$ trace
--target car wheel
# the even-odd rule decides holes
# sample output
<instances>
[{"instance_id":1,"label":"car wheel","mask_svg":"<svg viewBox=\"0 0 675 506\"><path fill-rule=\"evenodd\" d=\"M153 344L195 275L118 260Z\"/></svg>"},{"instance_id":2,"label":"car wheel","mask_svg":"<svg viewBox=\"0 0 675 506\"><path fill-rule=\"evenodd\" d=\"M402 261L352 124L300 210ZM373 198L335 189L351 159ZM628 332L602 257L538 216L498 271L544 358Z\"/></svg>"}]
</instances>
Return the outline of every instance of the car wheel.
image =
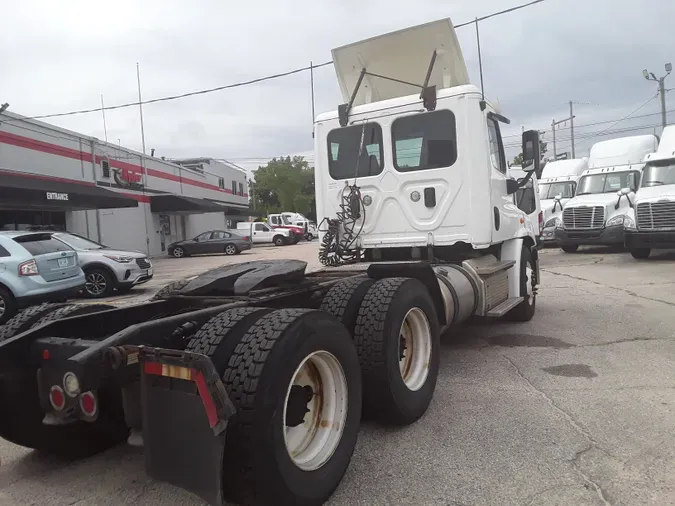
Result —
<instances>
[{"instance_id":1,"label":"car wheel","mask_svg":"<svg viewBox=\"0 0 675 506\"><path fill-rule=\"evenodd\" d=\"M183 248L179 246L178 246L173 249L172 254L175 258L181 258L185 256L185 252Z\"/></svg>"},{"instance_id":2,"label":"car wheel","mask_svg":"<svg viewBox=\"0 0 675 506\"><path fill-rule=\"evenodd\" d=\"M111 295L114 289L112 276L108 272L103 269L94 268L92 269L85 269L85 275L86 279L84 293L88 298L101 298Z\"/></svg>"},{"instance_id":3,"label":"car wheel","mask_svg":"<svg viewBox=\"0 0 675 506\"><path fill-rule=\"evenodd\" d=\"M307 236L307 241L311 241L315 238L314 237L312 233L308 233Z\"/></svg>"},{"instance_id":4,"label":"car wheel","mask_svg":"<svg viewBox=\"0 0 675 506\"><path fill-rule=\"evenodd\" d=\"M278 235L273 238L273 242L275 246L283 246L285 243L284 237L280 235Z\"/></svg>"},{"instance_id":5,"label":"car wheel","mask_svg":"<svg viewBox=\"0 0 675 506\"><path fill-rule=\"evenodd\" d=\"M634 259L647 259L651 253L651 249L649 248L635 248L637 249L632 249L630 252Z\"/></svg>"},{"instance_id":6,"label":"car wheel","mask_svg":"<svg viewBox=\"0 0 675 506\"><path fill-rule=\"evenodd\" d=\"M579 247L579 245L574 244L572 245L565 245L561 246L561 248L564 252L569 253L573 253L577 251Z\"/></svg>"},{"instance_id":7,"label":"car wheel","mask_svg":"<svg viewBox=\"0 0 675 506\"><path fill-rule=\"evenodd\" d=\"M225 254L229 256L232 255L234 255L238 253L238 248L233 244L227 244L225 247Z\"/></svg>"},{"instance_id":8,"label":"car wheel","mask_svg":"<svg viewBox=\"0 0 675 506\"><path fill-rule=\"evenodd\" d=\"M12 294L8 290L3 287L0 287L0 325L2 325L16 314L17 310L16 303Z\"/></svg>"}]
</instances>

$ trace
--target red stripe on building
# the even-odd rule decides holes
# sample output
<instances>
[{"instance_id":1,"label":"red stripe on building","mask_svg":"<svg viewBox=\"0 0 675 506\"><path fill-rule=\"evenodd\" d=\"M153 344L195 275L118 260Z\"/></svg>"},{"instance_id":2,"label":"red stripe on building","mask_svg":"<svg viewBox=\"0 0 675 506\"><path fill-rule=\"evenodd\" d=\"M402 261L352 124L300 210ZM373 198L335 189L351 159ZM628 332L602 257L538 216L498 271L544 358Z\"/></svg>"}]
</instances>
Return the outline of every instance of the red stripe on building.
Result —
<instances>
[{"instance_id":1,"label":"red stripe on building","mask_svg":"<svg viewBox=\"0 0 675 506\"><path fill-rule=\"evenodd\" d=\"M124 192L114 192L127 197L133 199L141 203L150 203L150 199L151 197L146 195L136 194Z\"/></svg>"},{"instance_id":2,"label":"red stripe on building","mask_svg":"<svg viewBox=\"0 0 675 506\"><path fill-rule=\"evenodd\" d=\"M0 143L8 144L27 149L89 162L92 161L91 153L76 150L22 136L5 132L0 132ZM223 189L216 185L200 181L153 169L147 168L147 174L149 176L186 184L228 194L236 195L229 189ZM126 169L135 172L142 173L146 172L141 166L109 158L110 165L114 168ZM96 155L96 163L99 163L104 157Z\"/></svg>"}]
</instances>

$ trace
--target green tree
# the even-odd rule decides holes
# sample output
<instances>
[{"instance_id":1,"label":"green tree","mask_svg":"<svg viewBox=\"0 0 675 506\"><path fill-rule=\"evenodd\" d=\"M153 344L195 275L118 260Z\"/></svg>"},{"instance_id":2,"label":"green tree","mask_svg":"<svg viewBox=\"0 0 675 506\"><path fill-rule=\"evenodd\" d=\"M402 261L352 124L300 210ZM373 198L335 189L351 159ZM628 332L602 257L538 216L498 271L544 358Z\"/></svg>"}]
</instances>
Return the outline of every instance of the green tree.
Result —
<instances>
[{"instance_id":1,"label":"green tree","mask_svg":"<svg viewBox=\"0 0 675 506\"><path fill-rule=\"evenodd\" d=\"M263 215L288 211L301 213L312 220L316 219L315 207L314 170L303 157L298 156L274 158L266 166L261 166L255 171L254 180L249 181L249 195L251 195L251 208Z\"/></svg>"},{"instance_id":2,"label":"green tree","mask_svg":"<svg viewBox=\"0 0 675 506\"><path fill-rule=\"evenodd\" d=\"M513 165L522 165L523 160L523 156L522 152L520 153L514 157L512 164Z\"/></svg>"}]
</instances>

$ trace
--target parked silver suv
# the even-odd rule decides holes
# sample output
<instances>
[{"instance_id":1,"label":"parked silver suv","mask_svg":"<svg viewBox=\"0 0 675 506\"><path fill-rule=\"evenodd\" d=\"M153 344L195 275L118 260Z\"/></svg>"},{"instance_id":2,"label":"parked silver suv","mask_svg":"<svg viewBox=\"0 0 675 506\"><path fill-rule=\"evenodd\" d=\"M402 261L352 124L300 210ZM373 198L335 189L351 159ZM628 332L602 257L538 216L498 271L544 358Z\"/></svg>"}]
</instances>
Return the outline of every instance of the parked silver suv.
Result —
<instances>
[{"instance_id":1,"label":"parked silver suv","mask_svg":"<svg viewBox=\"0 0 675 506\"><path fill-rule=\"evenodd\" d=\"M64 300L77 294L85 286L85 276L78 264L78 255L71 247L53 238L51 233L22 231L2 231L0 235L0 326L16 314L18 310L38 303Z\"/></svg>"},{"instance_id":2,"label":"parked silver suv","mask_svg":"<svg viewBox=\"0 0 675 506\"><path fill-rule=\"evenodd\" d=\"M93 298L99 298L111 295L116 288L118 292L125 292L130 290L135 286L149 281L153 276L153 266L145 254L140 252L113 249L76 234L65 232L55 232L52 236L77 251L80 265L86 275L85 296Z\"/></svg>"}]
</instances>

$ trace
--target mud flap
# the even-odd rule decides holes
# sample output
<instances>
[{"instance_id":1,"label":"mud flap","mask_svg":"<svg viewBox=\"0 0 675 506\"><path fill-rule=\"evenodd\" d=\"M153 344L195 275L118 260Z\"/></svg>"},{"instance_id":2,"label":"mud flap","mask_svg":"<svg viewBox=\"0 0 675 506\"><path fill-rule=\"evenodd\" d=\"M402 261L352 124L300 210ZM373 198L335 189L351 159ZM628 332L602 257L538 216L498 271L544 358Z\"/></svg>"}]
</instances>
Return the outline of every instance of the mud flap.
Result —
<instances>
[{"instance_id":1,"label":"mud flap","mask_svg":"<svg viewBox=\"0 0 675 506\"><path fill-rule=\"evenodd\" d=\"M212 505L223 505L222 471L227 421L235 410L210 359L201 354L169 350L141 348L139 356L141 363L141 398L145 462L147 474L154 479L172 484L192 492Z\"/></svg>"}]
</instances>

